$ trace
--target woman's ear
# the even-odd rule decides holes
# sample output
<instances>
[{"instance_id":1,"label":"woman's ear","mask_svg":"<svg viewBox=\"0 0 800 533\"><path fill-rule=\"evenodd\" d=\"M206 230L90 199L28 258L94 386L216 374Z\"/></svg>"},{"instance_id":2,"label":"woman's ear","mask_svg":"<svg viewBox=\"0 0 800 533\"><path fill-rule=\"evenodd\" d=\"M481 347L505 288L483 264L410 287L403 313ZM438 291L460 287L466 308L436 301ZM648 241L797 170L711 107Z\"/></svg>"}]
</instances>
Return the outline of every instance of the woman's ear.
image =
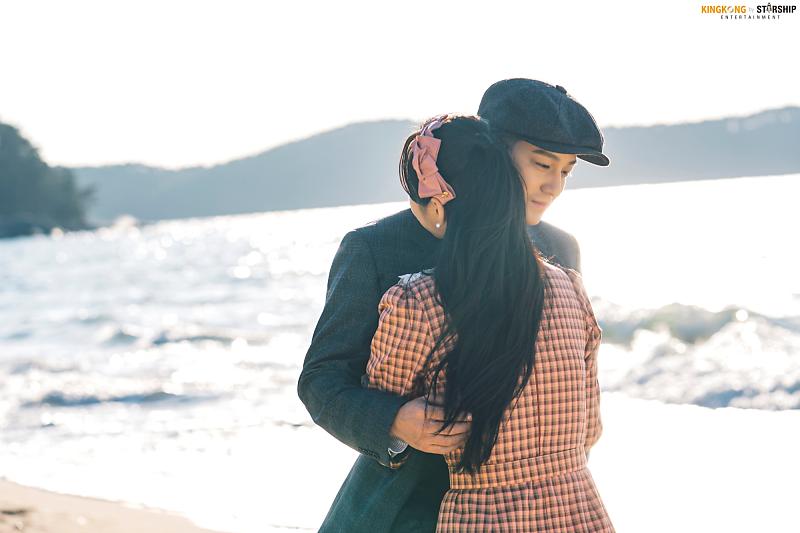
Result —
<instances>
[{"instance_id":1,"label":"woman's ear","mask_svg":"<svg viewBox=\"0 0 800 533\"><path fill-rule=\"evenodd\" d=\"M445 218L445 211L444 207L439 198L435 197L431 197L429 209L431 214L434 218L434 221L438 223L443 223Z\"/></svg>"}]
</instances>

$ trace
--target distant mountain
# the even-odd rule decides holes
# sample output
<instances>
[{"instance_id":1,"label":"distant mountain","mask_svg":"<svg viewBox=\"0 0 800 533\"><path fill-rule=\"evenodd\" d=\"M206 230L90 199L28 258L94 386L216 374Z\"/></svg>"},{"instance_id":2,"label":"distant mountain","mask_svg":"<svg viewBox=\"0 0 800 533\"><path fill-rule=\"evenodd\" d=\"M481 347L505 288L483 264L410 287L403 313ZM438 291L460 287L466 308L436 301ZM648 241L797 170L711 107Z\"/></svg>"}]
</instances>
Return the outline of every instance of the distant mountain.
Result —
<instances>
[{"instance_id":1,"label":"distant mountain","mask_svg":"<svg viewBox=\"0 0 800 533\"><path fill-rule=\"evenodd\" d=\"M581 186L612 185L679 181L783 174L800 172L800 107L795 106L765 111L745 117L735 117L676 125L656 125L643 127L603 128L606 144L612 163L607 169L589 165L577 171L581 174Z\"/></svg>"},{"instance_id":2,"label":"distant mountain","mask_svg":"<svg viewBox=\"0 0 800 533\"><path fill-rule=\"evenodd\" d=\"M169 170L132 164L124 165L74 169L82 185L96 184L96 202L91 215L98 220L109 220L121 214L129 214L144 220L163 219L382 202L403 200L404 194L396 177L399 155L404 139L414 130L414 122L394 120L354 124L274 148L260 154L207 168L203 167Z\"/></svg>"},{"instance_id":3,"label":"distant mountain","mask_svg":"<svg viewBox=\"0 0 800 533\"><path fill-rule=\"evenodd\" d=\"M169 170L133 164L73 169L81 185L95 188L95 200L89 215L96 221L108 221L124 213L148 220L398 201L406 198L397 178L397 167L402 143L416 125L410 121L391 120L354 124L271 149L257 155L214 166ZM735 117L686 124L603 128L611 166L603 168L580 161L568 186L572 188L777 174L800 172L800 107L786 107L762 112L746 117Z\"/></svg>"}]
</instances>

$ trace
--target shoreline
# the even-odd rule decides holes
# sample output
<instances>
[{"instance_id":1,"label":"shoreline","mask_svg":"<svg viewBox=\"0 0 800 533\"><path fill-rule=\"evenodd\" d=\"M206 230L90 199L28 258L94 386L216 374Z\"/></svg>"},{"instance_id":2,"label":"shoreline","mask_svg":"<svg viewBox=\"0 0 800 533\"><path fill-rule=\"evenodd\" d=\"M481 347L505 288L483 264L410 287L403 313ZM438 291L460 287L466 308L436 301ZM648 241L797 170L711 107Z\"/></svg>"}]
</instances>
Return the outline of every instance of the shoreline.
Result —
<instances>
[{"instance_id":1,"label":"shoreline","mask_svg":"<svg viewBox=\"0 0 800 533\"><path fill-rule=\"evenodd\" d=\"M0 533L140 533L144 531L155 533L221 533L201 528L182 516L159 510L135 507L122 503L87 497L63 494L25 486L0 478Z\"/></svg>"}]
</instances>

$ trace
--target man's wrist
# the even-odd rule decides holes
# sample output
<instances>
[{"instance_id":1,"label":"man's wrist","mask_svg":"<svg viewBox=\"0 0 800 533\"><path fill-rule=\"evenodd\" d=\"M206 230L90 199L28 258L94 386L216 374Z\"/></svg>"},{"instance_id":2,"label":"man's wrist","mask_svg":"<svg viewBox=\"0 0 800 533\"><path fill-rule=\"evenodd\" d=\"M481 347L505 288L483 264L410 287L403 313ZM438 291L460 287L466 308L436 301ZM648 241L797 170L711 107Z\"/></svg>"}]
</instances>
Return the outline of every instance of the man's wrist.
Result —
<instances>
[{"instance_id":1,"label":"man's wrist","mask_svg":"<svg viewBox=\"0 0 800 533\"><path fill-rule=\"evenodd\" d=\"M401 439L397 437L391 437L388 448L388 453L390 457L394 457L404 452L408 448L408 443Z\"/></svg>"},{"instance_id":2,"label":"man's wrist","mask_svg":"<svg viewBox=\"0 0 800 533\"><path fill-rule=\"evenodd\" d=\"M391 446L395 439L404 440L398 435L396 423L398 415L404 404L408 402L407 398L387 393L381 391L387 400L382 409L372 411L376 416L369 421L374 423L374 430L373 434L376 438L373 449L380 455L378 462L384 466L390 467L394 468L393 463L401 460L407 455L407 451L403 452L395 453L401 446L396 445ZM395 451L390 453L390 448Z\"/></svg>"}]
</instances>

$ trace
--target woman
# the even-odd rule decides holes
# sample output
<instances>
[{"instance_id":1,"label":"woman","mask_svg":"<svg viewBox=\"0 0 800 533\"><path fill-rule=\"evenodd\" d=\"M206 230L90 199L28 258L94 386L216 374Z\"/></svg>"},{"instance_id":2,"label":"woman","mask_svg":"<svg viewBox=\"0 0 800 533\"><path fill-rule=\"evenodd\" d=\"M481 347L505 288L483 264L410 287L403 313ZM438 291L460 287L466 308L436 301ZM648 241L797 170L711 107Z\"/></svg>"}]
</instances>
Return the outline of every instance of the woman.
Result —
<instances>
[{"instance_id":1,"label":"woman","mask_svg":"<svg viewBox=\"0 0 800 533\"><path fill-rule=\"evenodd\" d=\"M401 181L410 198L411 208L421 225L442 240L435 268L405 276L385 293L379 305L380 321L372 343L365 385L413 398L422 394L445 407L443 430L468 415L472 426L464 447L444 454L450 474L450 487L441 504L436 531L614 531L586 465L586 454L601 434L596 363L601 333L578 273L546 262L530 243L525 224L540 215L560 190L543 199L518 174L504 145L478 117L442 116L427 121L405 144L400 163Z\"/></svg>"}]
</instances>

